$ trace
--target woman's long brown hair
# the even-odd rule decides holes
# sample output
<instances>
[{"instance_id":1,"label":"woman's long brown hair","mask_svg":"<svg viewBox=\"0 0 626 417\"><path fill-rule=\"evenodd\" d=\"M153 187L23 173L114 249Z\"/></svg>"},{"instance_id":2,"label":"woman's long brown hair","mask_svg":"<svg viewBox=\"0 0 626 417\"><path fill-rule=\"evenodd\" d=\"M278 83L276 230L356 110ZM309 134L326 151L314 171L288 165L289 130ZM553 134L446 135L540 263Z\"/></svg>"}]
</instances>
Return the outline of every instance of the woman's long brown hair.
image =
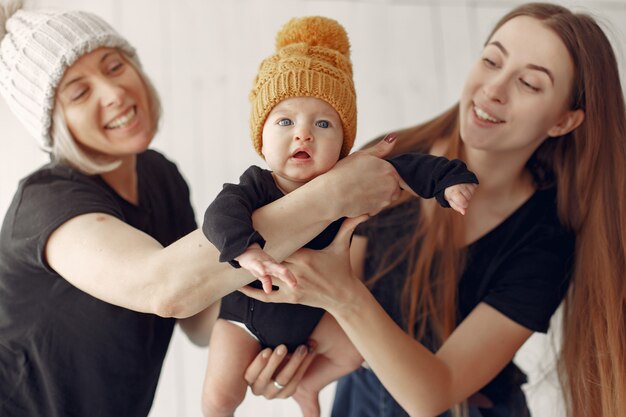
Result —
<instances>
[{"instance_id":1,"label":"woman's long brown hair","mask_svg":"<svg viewBox=\"0 0 626 417\"><path fill-rule=\"evenodd\" d=\"M546 139L526 164L538 182L555 182L557 187L557 202L559 217L563 225L576 232L576 254L571 284L564 301L563 318L563 336L557 364L569 417L607 417L626 416L626 110L614 52L605 34L593 18L585 14L576 14L560 6L542 3L529 3L514 9L498 22L489 37L511 18L528 15L539 20L559 36L570 53L575 71L569 108L585 110L585 121L574 131L561 137ZM425 317L430 320L433 333L441 345L455 328L457 282L464 268L463 227L461 216L456 216L449 210L431 210L428 221L423 221L423 209L420 221L411 243L400 256L381 266L378 273L369 281L371 285L403 259L408 260L410 271L402 296L408 332L419 338L425 334ZM458 130L458 105L423 125L400 132L395 152L400 153L414 150L427 151L436 141L446 140L449 144L446 156L453 158L463 157Z\"/></svg>"}]
</instances>

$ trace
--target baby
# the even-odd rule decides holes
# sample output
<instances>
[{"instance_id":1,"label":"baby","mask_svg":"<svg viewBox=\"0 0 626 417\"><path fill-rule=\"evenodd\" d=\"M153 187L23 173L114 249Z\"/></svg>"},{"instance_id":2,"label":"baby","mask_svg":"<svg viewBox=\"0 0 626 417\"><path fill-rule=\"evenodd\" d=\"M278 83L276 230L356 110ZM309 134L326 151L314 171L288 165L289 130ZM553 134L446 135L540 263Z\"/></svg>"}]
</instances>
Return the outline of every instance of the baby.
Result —
<instances>
[{"instance_id":1,"label":"baby","mask_svg":"<svg viewBox=\"0 0 626 417\"><path fill-rule=\"evenodd\" d=\"M295 280L289 271L263 251L264 239L253 227L251 217L254 210L281 197L329 170L350 151L356 135L356 97L349 54L350 45L344 28L336 21L321 16L290 19L277 35L277 52L262 62L250 96L252 106L250 126L254 147L265 160L270 170L252 166L243 173L238 184L227 184L206 211L203 226L204 235L220 250L220 260L245 269L257 278L266 292L272 291L272 275L290 283ZM300 305L264 303L249 298L238 291L223 298L219 317L213 331L203 392L203 411L206 416L232 416L237 406L242 402L246 392L245 370L262 348L284 344L291 353L310 338L317 342L317 356L294 395L305 416L319 415L318 393L325 385L358 367L363 360L332 317L320 309ZM410 152L390 159L409 191L423 198L435 198L444 207L453 207L463 214L478 181L475 175L467 170L463 161ZM312 249L323 249L333 240L343 220L339 218L305 246ZM277 390L282 386L276 381Z\"/></svg>"}]
</instances>

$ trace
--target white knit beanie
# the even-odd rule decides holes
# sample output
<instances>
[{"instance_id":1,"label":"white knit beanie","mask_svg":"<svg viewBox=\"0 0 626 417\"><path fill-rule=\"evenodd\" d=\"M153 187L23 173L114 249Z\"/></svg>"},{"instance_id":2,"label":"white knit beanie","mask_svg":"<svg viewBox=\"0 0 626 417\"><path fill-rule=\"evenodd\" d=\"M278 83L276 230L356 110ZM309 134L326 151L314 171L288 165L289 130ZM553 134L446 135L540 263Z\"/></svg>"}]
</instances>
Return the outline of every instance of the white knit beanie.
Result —
<instances>
[{"instance_id":1,"label":"white knit beanie","mask_svg":"<svg viewBox=\"0 0 626 417\"><path fill-rule=\"evenodd\" d=\"M50 134L51 123L56 91L66 69L83 55L101 47L119 48L138 66L139 62L134 48L107 23L97 16L90 13L78 11L44 10L23 10L21 0L0 0L0 92L13 112L46 151L51 151L52 141Z\"/></svg>"}]
</instances>

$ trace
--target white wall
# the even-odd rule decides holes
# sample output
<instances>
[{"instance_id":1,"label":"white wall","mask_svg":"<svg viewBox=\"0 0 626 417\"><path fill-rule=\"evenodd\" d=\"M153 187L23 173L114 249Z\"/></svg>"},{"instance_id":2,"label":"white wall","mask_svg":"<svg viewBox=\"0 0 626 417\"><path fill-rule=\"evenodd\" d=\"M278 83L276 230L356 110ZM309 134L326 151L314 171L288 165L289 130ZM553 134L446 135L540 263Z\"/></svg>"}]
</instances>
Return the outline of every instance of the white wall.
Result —
<instances>
[{"instance_id":1,"label":"white wall","mask_svg":"<svg viewBox=\"0 0 626 417\"><path fill-rule=\"evenodd\" d=\"M292 16L319 14L338 19L346 28L351 40L359 113L357 147L382 132L413 124L435 115L457 100L466 72L495 20L520 1L509 0L226 0L38 0L31 3L53 7L78 8L95 12L111 23L137 47L144 66L161 94L164 110L163 126L153 145L178 163L190 184L197 217L200 221L205 208L226 181L233 182L249 164L263 164L251 148L248 130L248 92L261 59L273 52L275 32ZM207 351L191 345L177 329L167 358L151 417L200 417L199 398ZM45 157L8 110L4 101L0 101L0 215L4 215L19 179L45 161ZM536 416L560 416L556 382L550 372L551 356L546 350L548 338L535 335L518 354L517 361L530 372L529 400ZM626 85L626 40L623 25L626 20L626 0L583 0L560 2L592 13L606 23L621 65L622 84ZM292 400L269 402L249 395L236 416L298 416L298 409ZM332 386L323 391L323 415L328 415L333 392Z\"/></svg>"}]
</instances>

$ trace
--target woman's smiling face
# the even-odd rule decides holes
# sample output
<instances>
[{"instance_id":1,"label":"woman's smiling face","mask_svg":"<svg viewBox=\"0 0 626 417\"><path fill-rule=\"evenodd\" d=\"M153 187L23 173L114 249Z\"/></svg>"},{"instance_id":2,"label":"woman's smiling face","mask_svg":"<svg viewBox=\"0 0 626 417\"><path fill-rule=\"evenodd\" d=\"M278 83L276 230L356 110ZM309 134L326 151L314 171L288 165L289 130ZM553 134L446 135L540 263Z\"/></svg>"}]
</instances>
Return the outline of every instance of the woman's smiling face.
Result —
<instances>
[{"instance_id":1,"label":"woman's smiling face","mask_svg":"<svg viewBox=\"0 0 626 417\"><path fill-rule=\"evenodd\" d=\"M115 48L100 48L83 56L67 69L57 91L57 99L62 107L66 123L74 138L88 154L118 157L139 153L148 147L154 135L155 123L146 86L141 76L124 55Z\"/></svg>"},{"instance_id":2,"label":"woman's smiling face","mask_svg":"<svg viewBox=\"0 0 626 417\"><path fill-rule=\"evenodd\" d=\"M501 152L518 152L527 157L549 136L557 136L565 133L562 128L571 112L568 107L574 71L572 60L565 46L556 33L546 27L537 19L520 15L508 21L495 32L484 48L479 59L475 62L465 83L460 102L460 130L462 138L467 147L488 151Z\"/></svg>"}]
</instances>

